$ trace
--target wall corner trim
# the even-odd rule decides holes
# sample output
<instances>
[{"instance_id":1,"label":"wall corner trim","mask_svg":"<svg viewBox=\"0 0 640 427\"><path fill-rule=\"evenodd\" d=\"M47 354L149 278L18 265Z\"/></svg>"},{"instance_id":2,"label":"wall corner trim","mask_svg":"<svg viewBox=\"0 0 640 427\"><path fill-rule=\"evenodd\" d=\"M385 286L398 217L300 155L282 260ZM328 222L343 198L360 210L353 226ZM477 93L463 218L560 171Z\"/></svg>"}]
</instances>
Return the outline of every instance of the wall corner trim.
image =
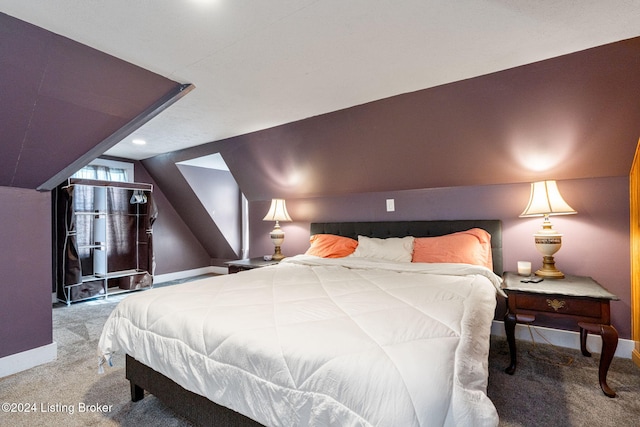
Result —
<instances>
[{"instance_id":1,"label":"wall corner trim","mask_svg":"<svg viewBox=\"0 0 640 427\"><path fill-rule=\"evenodd\" d=\"M56 360L57 356L57 343L54 342L50 344L0 358L0 378L8 376L34 367L43 364Z\"/></svg>"}]
</instances>

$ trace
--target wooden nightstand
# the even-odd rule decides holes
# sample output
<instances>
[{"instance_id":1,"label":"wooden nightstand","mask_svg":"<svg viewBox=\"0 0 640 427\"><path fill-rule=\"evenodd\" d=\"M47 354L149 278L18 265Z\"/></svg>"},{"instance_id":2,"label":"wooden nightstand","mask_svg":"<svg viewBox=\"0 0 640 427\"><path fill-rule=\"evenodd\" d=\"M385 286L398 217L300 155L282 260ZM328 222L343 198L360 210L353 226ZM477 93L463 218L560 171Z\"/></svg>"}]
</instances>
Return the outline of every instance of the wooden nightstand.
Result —
<instances>
[{"instance_id":1,"label":"wooden nightstand","mask_svg":"<svg viewBox=\"0 0 640 427\"><path fill-rule=\"evenodd\" d=\"M254 258L224 262L228 267L229 274L237 273L238 272L267 266L276 264L279 262L272 260L266 261L261 257L257 257L259 258Z\"/></svg>"},{"instance_id":2,"label":"wooden nightstand","mask_svg":"<svg viewBox=\"0 0 640 427\"><path fill-rule=\"evenodd\" d=\"M606 376L618 343L618 333L610 323L610 301L618 299L590 277L566 275L564 279L546 279L538 283L526 283L521 281L526 278L512 272L506 272L503 277L503 290L508 294L508 311L504 318L505 330L510 351L511 365L504 370L509 374L514 374L516 366L515 324L520 323L532 324L559 329L580 331L581 353L589 358L591 354L586 350L586 340L589 332L602 336L602 349L599 366L599 382L604 394L610 397L615 397L615 392L606 384Z\"/></svg>"}]
</instances>

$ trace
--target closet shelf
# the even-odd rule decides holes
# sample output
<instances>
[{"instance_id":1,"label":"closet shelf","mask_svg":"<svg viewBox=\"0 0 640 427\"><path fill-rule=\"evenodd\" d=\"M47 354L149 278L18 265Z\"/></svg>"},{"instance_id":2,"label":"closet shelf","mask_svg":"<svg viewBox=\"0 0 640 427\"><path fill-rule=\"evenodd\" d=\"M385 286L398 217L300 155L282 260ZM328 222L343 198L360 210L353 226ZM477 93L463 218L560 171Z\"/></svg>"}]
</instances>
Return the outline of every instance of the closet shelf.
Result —
<instances>
[{"instance_id":1,"label":"closet shelf","mask_svg":"<svg viewBox=\"0 0 640 427\"><path fill-rule=\"evenodd\" d=\"M117 278L132 276L133 275L147 273L147 271L138 269L131 269L127 270L112 272L105 274L97 274L82 276L82 281L85 282L89 281L98 280Z\"/></svg>"}]
</instances>

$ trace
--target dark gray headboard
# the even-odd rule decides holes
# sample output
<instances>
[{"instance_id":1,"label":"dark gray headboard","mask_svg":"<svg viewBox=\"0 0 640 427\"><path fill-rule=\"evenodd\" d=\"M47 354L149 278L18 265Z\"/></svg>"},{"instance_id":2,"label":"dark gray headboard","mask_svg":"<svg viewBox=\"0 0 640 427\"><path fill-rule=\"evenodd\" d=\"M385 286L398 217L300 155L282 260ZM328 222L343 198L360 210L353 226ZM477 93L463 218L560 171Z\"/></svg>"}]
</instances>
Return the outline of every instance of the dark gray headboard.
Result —
<instances>
[{"instance_id":1,"label":"dark gray headboard","mask_svg":"<svg viewBox=\"0 0 640 427\"><path fill-rule=\"evenodd\" d=\"M311 223L310 234L333 234L352 238L357 240L357 235L380 238L414 236L415 237L424 237L439 236L473 228L482 228L491 234L491 240L493 264L493 271L500 276L503 274L502 237L501 220L443 220L441 221L410 221L376 222L345 222L323 223Z\"/></svg>"}]
</instances>

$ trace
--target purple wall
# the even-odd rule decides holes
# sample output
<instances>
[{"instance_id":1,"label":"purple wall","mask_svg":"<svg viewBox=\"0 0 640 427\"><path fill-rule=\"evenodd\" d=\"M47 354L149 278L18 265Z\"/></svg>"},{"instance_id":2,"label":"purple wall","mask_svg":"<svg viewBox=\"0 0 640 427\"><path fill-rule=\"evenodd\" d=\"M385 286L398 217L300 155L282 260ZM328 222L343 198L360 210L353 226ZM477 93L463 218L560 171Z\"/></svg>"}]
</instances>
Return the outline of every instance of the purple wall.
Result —
<instances>
[{"instance_id":1,"label":"purple wall","mask_svg":"<svg viewBox=\"0 0 640 427\"><path fill-rule=\"evenodd\" d=\"M178 162L211 154L216 151L206 151L201 146L157 156L140 161L148 173L162 190L167 199L187 226L194 237L209 255L209 259L218 264L223 260L237 259L238 255L215 223L187 180L178 167ZM199 190L204 189L209 183L205 181L194 186Z\"/></svg>"},{"instance_id":2,"label":"purple wall","mask_svg":"<svg viewBox=\"0 0 640 427\"><path fill-rule=\"evenodd\" d=\"M294 222L281 224L287 235L283 248L285 254L301 253L308 247L308 225L310 221L454 219L502 219L504 230L505 268L515 268L515 261L525 259L539 265L542 257L535 251L532 234L540 228L537 219L518 219L528 200L530 181L556 178L567 201L578 211L578 215L554 219L557 228L565 233L564 246L557 256L558 266L567 273L592 276L622 299L612 304L613 320L622 337L630 337L629 185L628 176L640 133L640 73L636 72L640 54L640 38L635 38L483 76L393 97L142 161L160 184L178 211L210 255L216 259L232 256L226 247L213 247L222 237L203 237L208 228L204 213L197 219L194 212L202 210L177 170L175 162L220 152L250 204L250 257L273 253L268 234L274 224L262 221L271 197L286 197ZM385 211L385 198L395 198L396 213Z\"/></svg>"},{"instance_id":3,"label":"purple wall","mask_svg":"<svg viewBox=\"0 0 640 427\"><path fill-rule=\"evenodd\" d=\"M252 201L280 198L322 197L341 194L530 182L546 179L564 180L628 175L640 134L640 37L627 40L511 69L384 99L221 141L218 148L245 195Z\"/></svg>"},{"instance_id":4,"label":"purple wall","mask_svg":"<svg viewBox=\"0 0 640 427\"><path fill-rule=\"evenodd\" d=\"M52 281L51 236L51 194L30 190L0 187L0 241L2 245L0 252L0 357L6 356L50 344L52 343L52 315L51 292Z\"/></svg>"},{"instance_id":5,"label":"purple wall","mask_svg":"<svg viewBox=\"0 0 640 427\"><path fill-rule=\"evenodd\" d=\"M237 258L241 257L242 241L241 195L240 190L235 180L229 171L213 169L189 165L177 164L178 168L210 217L218 228L234 252Z\"/></svg>"},{"instance_id":6,"label":"purple wall","mask_svg":"<svg viewBox=\"0 0 640 427\"><path fill-rule=\"evenodd\" d=\"M612 321L624 339L630 337L629 173L640 134L640 72L640 38L635 38L458 82L377 101L218 142L211 146L220 152L250 202L251 257L274 252L267 235L273 225L261 221L271 198L284 197L294 222L281 224L287 235L282 250L285 255L304 252L308 246L308 224L312 221L365 221L384 220L499 219L503 220L505 268L515 270L516 260L529 260L539 267L542 258L535 249L532 234L540 228L540 220L517 218L528 202L530 181L557 179L566 201L578 211L578 215L556 218L552 222L565 234L564 245L556 258L559 268L569 274L590 275L621 298L612 304ZM388 214L385 209L385 198L395 198L396 211Z\"/></svg>"},{"instance_id":7,"label":"purple wall","mask_svg":"<svg viewBox=\"0 0 640 427\"><path fill-rule=\"evenodd\" d=\"M166 197L162 190L152 178L147 171L140 163L136 161L134 173L136 181L154 184L153 194L158 208L158 217L153 227L154 239L154 252L156 264L155 275L170 273L199 268L211 265L211 257L202 246Z\"/></svg>"},{"instance_id":8,"label":"purple wall","mask_svg":"<svg viewBox=\"0 0 640 427\"><path fill-rule=\"evenodd\" d=\"M541 266L542 256L536 251L532 236L541 226L542 218L518 218L529 200L529 183L368 193L318 198L287 199L287 208L294 222L280 224L287 235L281 251L288 256L304 252L308 248L309 222L354 221L471 219L501 219L503 226L503 252L505 270L515 270L517 260L529 260L536 269ZM568 274L591 276L621 299L612 303L612 321L622 338L630 338L630 263L629 240L629 186L627 177L614 177L558 181L559 188L566 201L577 211L578 215L551 217L554 228L563 233L563 247L555 256L558 268ZM269 206L269 202L250 202L250 257L273 253L273 246L267 236L274 223L261 221ZM395 198L396 212L387 213L385 208L386 198Z\"/></svg>"},{"instance_id":9,"label":"purple wall","mask_svg":"<svg viewBox=\"0 0 640 427\"><path fill-rule=\"evenodd\" d=\"M590 275L620 297L612 306L612 318L622 337L630 337L629 185L628 176L640 132L640 75L636 70L640 55L640 37L533 64L365 104L143 161L163 183L175 187L170 193L182 196L185 186L178 188L174 162L220 152L250 204L250 257L273 253L268 234L274 224L262 221L272 197L285 197L294 222L281 224L287 235L282 251L288 255L304 252L308 246L308 225L310 221L454 219L499 219L503 220L505 268L513 269L517 260L530 260L539 266L541 257L534 248L532 234L538 230L540 220L518 218L528 201L530 181L557 178L565 198L578 211L578 215L554 219L557 228L565 233L564 246L556 257L559 267L569 274ZM395 198L396 213L385 212L385 198ZM220 249L206 248L213 257L224 258Z\"/></svg>"},{"instance_id":10,"label":"purple wall","mask_svg":"<svg viewBox=\"0 0 640 427\"><path fill-rule=\"evenodd\" d=\"M0 14L0 91L2 101L0 105L0 185L14 187L37 188L89 152L164 96L179 87L178 83L109 55L4 14ZM106 150L111 147L102 144L101 149Z\"/></svg>"}]
</instances>

